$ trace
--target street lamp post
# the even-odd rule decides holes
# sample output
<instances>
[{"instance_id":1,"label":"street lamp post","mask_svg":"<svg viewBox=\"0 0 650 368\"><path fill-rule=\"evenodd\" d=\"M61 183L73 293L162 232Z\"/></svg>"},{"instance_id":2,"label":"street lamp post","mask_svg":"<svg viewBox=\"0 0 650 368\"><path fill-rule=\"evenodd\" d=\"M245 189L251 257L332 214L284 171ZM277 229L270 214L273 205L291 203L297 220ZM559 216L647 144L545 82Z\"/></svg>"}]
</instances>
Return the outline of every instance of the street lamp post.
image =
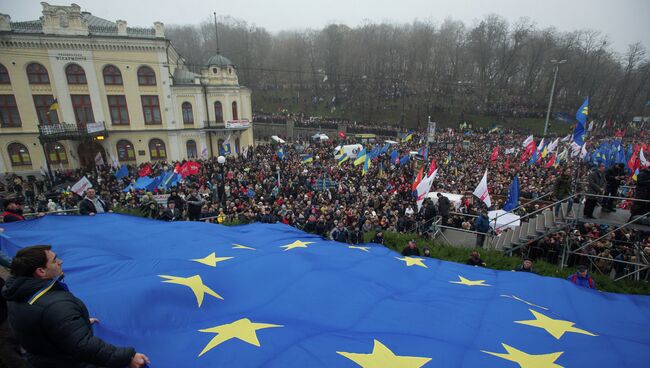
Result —
<instances>
[{"instance_id":1,"label":"street lamp post","mask_svg":"<svg viewBox=\"0 0 650 368\"><path fill-rule=\"evenodd\" d=\"M224 168L226 160L225 156L218 156L217 161L219 165L221 174L220 187L219 192L220 190L220 201L224 210L225 211L226 211L225 204L226 206L225 183L225 172Z\"/></svg>"},{"instance_id":2,"label":"street lamp post","mask_svg":"<svg viewBox=\"0 0 650 368\"><path fill-rule=\"evenodd\" d=\"M564 59L559 61L555 60L551 60L551 63L555 65L554 77L551 90L546 117L543 136L546 137L547 133L550 115L553 99L554 95L554 91L556 83L557 76L559 69L559 65L565 63L567 60Z\"/></svg>"}]
</instances>

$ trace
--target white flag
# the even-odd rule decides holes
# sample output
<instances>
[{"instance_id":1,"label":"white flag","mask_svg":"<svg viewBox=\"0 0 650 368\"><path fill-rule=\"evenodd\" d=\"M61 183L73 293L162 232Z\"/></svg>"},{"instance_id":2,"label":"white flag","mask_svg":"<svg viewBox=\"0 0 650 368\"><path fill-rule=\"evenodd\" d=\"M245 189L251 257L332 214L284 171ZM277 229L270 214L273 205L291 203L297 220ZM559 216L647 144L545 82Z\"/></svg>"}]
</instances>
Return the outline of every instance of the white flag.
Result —
<instances>
[{"instance_id":1,"label":"white flag","mask_svg":"<svg viewBox=\"0 0 650 368\"><path fill-rule=\"evenodd\" d=\"M99 166L104 164L104 161L102 157L101 153L98 152L96 156L95 155L95 160L96 166Z\"/></svg>"},{"instance_id":2,"label":"white flag","mask_svg":"<svg viewBox=\"0 0 650 368\"><path fill-rule=\"evenodd\" d=\"M522 144L523 147L526 148L533 142L534 142L534 138L533 135L530 135L530 136L526 138Z\"/></svg>"},{"instance_id":3,"label":"white flag","mask_svg":"<svg viewBox=\"0 0 650 368\"><path fill-rule=\"evenodd\" d=\"M208 151L207 147L203 147L202 151L201 152L201 158L202 160L206 160L208 156Z\"/></svg>"},{"instance_id":4,"label":"white flag","mask_svg":"<svg viewBox=\"0 0 650 368\"><path fill-rule=\"evenodd\" d=\"M566 137L562 138L561 142L562 141L563 142L567 142L571 141L572 135L570 134L569 133Z\"/></svg>"},{"instance_id":5,"label":"white flag","mask_svg":"<svg viewBox=\"0 0 650 368\"><path fill-rule=\"evenodd\" d=\"M72 186L70 190L80 196L82 196L85 191L90 188L92 188L92 184L85 176Z\"/></svg>"},{"instance_id":6,"label":"white flag","mask_svg":"<svg viewBox=\"0 0 650 368\"><path fill-rule=\"evenodd\" d=\"M594 121L591 121L589 125L588 130L590 133L593 130L594 126Z\"/></svg>"},{"instance_id":7,"label":"white flag","mask_svg":"<svg viewBox=\"0 0 650 368\"><path fill-rule=\"evenodd\" d=\"M515 148L513 147L514 148L509 148L505 150L505 154L511 154L515 153Z\"/></svg>"},{"instance_id":8,"label":"white flag","mask_svg":"<svg viewBox=\"0 0 650 368\"><path fill-rule=\"evenodd\" d=\"M580 152L580 158L583 159L587 156L586 144L583 144Z\"/></svg>"},{"instance_id":9,"label":"white flag","mask_svg":"<svg viewBox=\"0 0 650 368\"><path fill-rule=\"evenodd\" d=\"M547 152L550 153L556 150L557 147L559 143L559 138L556 139L556 140L549 144L547 148Z\"/></svg>"},{"instance_id":10,"label":"white flag","mask_svg":"<svg viewBox=\"0 0 650 368\"><path fill-rule=\"evenodd\" d=\"M487 181L487 172L488 174L487 168L485 172L485 173L477 187L474 191L473 194L480 199L489 207L491 206L491 201L488 190Z\"/></svg>"},{"instance_id":11,"label":"white flag","mask_svg":"<svg viewBox=\"0 0 650 368\"><path fill-rule=\"evenodd\" d=\"M543 137L542 139L539 143L537 147L537 150L538 152L541 151L544 146L544 142L545 140Z\"/></svg>"},{"instance_id":12,"label":"white flag","mask_svg":"<svg viewBox=\"0 0 650 368\"><path fill-rule=\"evenodd\" d=\"M647 161L644 155L643 150L641 147L639 154L639 157L641 166L650 166L650 162Z\"/></svg>"},{"instance_id":13,"label":"white flag","mask_svg":"<svg viewBox=\"0 0 650 368\"><path fill-rule=\"evenodd\" d=\"M426 197L430 191L431 186L437 175L438 169L437 169L429 176L428 176L421 181L416 188L417 198L417 202L416 200L418 211L420 210L423 202Z\"/></svg>"},{"instance_id":14,"label":"white flag","mask_svg":"<svg viewBox=\"0 0 650 368\"><path fill-rule=\"evenodd\" d=\"M571 149L572 149L571 156L571 157L575 157L580 155L581 149L583 147L574 142L576 141L572 141L570 145Z\"/></svg>"}]
</instances>

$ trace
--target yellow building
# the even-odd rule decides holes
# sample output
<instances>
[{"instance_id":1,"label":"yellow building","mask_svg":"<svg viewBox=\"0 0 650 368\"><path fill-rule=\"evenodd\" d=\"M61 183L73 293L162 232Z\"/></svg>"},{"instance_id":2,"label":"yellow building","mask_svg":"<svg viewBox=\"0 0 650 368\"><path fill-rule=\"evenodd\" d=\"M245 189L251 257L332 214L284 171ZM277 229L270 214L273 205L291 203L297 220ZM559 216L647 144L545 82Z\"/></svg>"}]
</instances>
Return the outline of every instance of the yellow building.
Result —
<instances>
[{"instance_id":1,"label":"yellow building","mask_svg":"<svg viewBox=\"0 0 650 368\"><path fill-rule=\"evenodd\" d=\"M109 21L81 11L79 5L57 6L42 3L43 9L39 21L11 22L10 15L0 14L0 172L35 173L48 168L52 170L93 166L102 162L108 164L116 162L133 164L164 159L169 161L200 157L212 157L223 153L236 155L245 147L253 145L251 90L239 85L235 66L218 52L207 61L199 75L186 70L184 61L164 34L164 25L157 21L152 28L131 28L124 20Z\"/></svg>"}]
</instances>

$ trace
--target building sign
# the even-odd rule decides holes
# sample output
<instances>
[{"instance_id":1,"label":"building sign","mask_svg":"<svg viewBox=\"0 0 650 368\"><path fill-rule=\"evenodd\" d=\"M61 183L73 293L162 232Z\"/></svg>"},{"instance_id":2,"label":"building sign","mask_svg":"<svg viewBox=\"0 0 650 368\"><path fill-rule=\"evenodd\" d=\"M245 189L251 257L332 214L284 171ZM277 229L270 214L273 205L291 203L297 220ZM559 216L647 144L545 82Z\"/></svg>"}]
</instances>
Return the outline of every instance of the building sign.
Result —
<instances>
[{"instance_id":1,"label":"building sign","mask_svg":"<svg viewBox=\"0 0 650 368\"><path fill-rule=\"evenodd\" d=\"M97 122L95 123L86 123L87 131L90 134L97 132L100 132L104 130L104 126L103 122Z\"/></svg>"},{"instance_id":2,"label":"building sign","mask_svg":"<svg viewBox=\"0 0 650 368\"><path fill-rule=\"evenodd\" d=\"M250 128L250 121L247 119L244 119L240 120L234 120L226 121L225 124L225 128L228 129L246 129Z\"/></svg>"},{"instance_id":3,"label":"building sign","mask_svg":"<svg viewBox=\"0 0 650 368\"><path fill-rule=\"evenodd\" d=\"M54 55L56 60L67 61L83 61L87 60L86 56L81 55L83 54L77 53L59 53Z\"/></svg>"}]
</instances>

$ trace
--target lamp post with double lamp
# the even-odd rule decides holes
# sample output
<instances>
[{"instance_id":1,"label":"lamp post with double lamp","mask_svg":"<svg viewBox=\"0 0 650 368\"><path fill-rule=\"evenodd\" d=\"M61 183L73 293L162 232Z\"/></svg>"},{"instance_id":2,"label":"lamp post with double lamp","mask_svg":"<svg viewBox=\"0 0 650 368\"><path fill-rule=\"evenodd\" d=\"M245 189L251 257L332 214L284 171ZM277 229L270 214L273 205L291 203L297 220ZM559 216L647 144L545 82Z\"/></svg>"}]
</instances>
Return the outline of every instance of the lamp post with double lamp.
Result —
<instances>
[{"instance_id":1,"label":"lamp post with double lamp","mask_svg":"<svg viewBox=\"0 0 650 368\"><path fill-rule=\"evenodd\" d=\"M225 168L226 158L221 155L217 157L217 161L219 165L220 169L221 178L219 192L220 197L220 201L225 211L226 200L225 191L225 173L224 166Z\"/></svg>"},{"instance_id":2,"label":"lamp post with double lamp","mask_svg":"<svg viewBox=\"0 0 650 368\"><path fill-rule=\"evenodd\" d=\"M556 81L559 69L559 65L564 63L568 60L562 59L564 60L551 60L551 63L554 64L555 69L553 81L548 106L545 123L543 136L546 137L548 128L551 109L554 95L554 91L556 83Z\"/></svg>"}]
</instances>

